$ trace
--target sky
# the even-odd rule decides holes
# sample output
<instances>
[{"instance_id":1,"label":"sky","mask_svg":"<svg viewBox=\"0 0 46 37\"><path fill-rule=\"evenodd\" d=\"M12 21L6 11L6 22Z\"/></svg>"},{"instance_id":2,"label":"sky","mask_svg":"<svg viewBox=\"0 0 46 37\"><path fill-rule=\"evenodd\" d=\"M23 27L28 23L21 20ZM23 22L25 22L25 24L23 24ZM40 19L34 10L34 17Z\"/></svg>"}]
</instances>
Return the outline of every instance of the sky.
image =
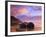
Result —
<instances>
[{"instance_id":1,"label":"sky","mask_svg":"<svg viewBox=\"0 0 46 37\"><path fill-rule=\"evenodd\" d=\"M41 16L42 14L42 10L41 6L32 6L20 5L11 5L11 15L16 16L26 15L27 16Z\"/></svg>"}]
</instances>

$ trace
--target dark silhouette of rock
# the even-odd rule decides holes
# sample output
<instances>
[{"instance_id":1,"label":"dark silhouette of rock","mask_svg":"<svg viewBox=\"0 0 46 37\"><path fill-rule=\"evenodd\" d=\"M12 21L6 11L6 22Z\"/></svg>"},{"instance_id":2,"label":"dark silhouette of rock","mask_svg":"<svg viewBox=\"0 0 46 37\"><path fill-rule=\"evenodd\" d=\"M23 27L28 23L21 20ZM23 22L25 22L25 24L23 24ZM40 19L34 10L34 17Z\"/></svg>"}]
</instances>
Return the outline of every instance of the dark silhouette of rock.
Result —
<instances>
[{"instance_id":1,"label":"dark silhouette of rock","mask_svg":"<svg viewBox=\"0 0 46 37\"><path fill-rule=\"evenodd\" d=\"M20 31L25 31L26 30L26 26L23 22L22 24L19 24L19 28L15 30Z\"/></svg>"},{"instance_id":2,"label":"dark silhouette of rock","mask_svg":"<svg viewBox=\"0 0 46 37\"><path fill-rule=\"evenodd\" d=\"M33 30L34 29L34 25L31 21L29 24L28 22L27 29L29 30Z\"/></svg>"},{"instance_id":3,"label":"dark silhouette of rock","mask_svg":"<svg viewBox=\"0 0 46 37\"><path fill-rule=\"evenodd\" d=\"M26 26L23 22L21 25L20 23L20 28L24 29L25 27L26 29Z\"/></svg>"},{"instance_id":4,"label":"dark silhouette of rock","mask_svg":"<svg viewBox=\"0 0 46 37\"><path fill-rule=\"evenodd\" d=\"M27 31L25 30L29 31L34 30L34 24L31 22L27 23L25 22L21 24L18 25L21 27L16 30L19 31ZM26 26L26 24L27 24L27 25Z\"/></svg>"}]
</instances>

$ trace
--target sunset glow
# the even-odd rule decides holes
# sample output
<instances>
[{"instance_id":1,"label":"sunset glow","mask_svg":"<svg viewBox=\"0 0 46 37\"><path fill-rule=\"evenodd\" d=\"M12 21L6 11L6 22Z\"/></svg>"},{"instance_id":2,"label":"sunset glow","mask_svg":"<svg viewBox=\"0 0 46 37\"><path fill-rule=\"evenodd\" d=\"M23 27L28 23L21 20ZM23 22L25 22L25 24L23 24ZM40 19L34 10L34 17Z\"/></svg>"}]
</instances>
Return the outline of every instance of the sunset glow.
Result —
<instances>
[{"instance_id":1,"label":"sunset glow","mask_svg":"<svg viewBox=\"0 0 46 37\"><path fill-rule=\"evenodd\" d=\"M30 23L30 22L34 24L34 31L38 31L38 30L41 30L41 25L42 25L42 9L41 9L41 6L25 6L25 5L11 5L11 17L12 17L12 22L14 22L15 25L18 25L18 26L21 25L20 23L22 23L23 25L25 24L25 25L28 25L28 23ZM14 29L13 27L11 31ZM27 30L24 30L27 31ZM25 22L27 22L25 23ZM18 23L16 24L16 23ZM20 29L18 28L18 29ZM24 24L23 24L24 23ZM13 25L13 24L12 25ZM31 24L30 25L31 25ZM14 31L13 32L14 32Z\"/></svg>"}]
</instances>

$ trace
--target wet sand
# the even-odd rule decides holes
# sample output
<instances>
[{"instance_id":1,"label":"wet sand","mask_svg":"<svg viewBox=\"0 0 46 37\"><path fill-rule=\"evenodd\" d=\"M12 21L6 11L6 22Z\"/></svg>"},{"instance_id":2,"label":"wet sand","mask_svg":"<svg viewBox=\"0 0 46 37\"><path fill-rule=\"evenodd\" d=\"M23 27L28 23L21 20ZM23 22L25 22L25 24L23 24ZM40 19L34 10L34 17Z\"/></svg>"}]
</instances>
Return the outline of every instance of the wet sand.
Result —
<instances>
[{"instance_id":1,"label":"wet sand","mask_svg":"<svg viewBox=\"0 0 46 37\"><path fill-rule=\"evenodd\" d=\"M39 31L43 28L41 28L42 25L40 21L36 21L32 22L34 23L34 30L31 31ZM14 25L15 26L11 26L11 32L18 32L16 30L16 26ZM27 30L28 29L24 30L27 31Z\"/></svg>"}]
</instances>

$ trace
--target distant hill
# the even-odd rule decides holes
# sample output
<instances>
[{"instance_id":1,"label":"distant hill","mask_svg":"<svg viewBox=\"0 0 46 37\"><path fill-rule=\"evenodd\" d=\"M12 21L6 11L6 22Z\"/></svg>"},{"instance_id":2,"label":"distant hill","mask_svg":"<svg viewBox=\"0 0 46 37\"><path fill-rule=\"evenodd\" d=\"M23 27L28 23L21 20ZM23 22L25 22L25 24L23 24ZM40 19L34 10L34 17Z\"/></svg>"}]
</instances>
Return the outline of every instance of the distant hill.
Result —
<instances>
[{"instance_id":1,"label":"distant hill","mask_svg":"<svg viewBox=\"0 0 46 37\"><path fill-rule=\"evenodd\" d=\"M18 16L16 17L22 21L27 20L41 20L42 17L40 16L29 16L24 15L20 16Z\"/></svg>"},{"instance_id":2,"label":"distant hill","mask_svg":"<svg viewBox=\"0 0 46 37\"><path fill-rule=\"evenodd\" d=\"M39 20L43 17L39 16L35 16L31 17L31 20Z\"/></svg>"}]
</instances>

